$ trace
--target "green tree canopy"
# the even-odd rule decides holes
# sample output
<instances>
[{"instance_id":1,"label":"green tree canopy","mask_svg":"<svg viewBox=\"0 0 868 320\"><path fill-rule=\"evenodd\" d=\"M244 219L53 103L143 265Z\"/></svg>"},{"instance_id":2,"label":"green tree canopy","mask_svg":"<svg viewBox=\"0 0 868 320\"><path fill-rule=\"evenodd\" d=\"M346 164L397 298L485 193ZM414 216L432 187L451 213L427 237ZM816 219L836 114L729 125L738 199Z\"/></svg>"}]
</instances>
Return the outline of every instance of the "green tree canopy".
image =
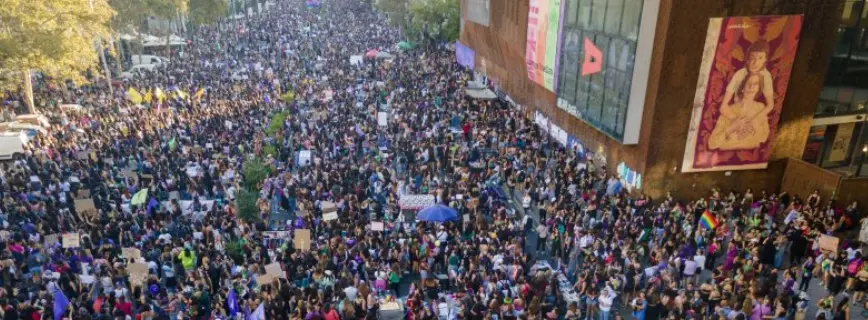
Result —
<instances>
[{"instance_id":1,"label":"green tree canopy","mask_svg":"<svg viewBox=\"0 0 868 320\"><path fill-rule=\"evenodd\" d=\"M459 0L376 0L376 7L387 14L389 23L402 29L409 37L418 39L427 26L428 34L436 39L447 41L454 41L458 39L460 31L460 7Z\"/></svg>"},{"instance_id":2,"label":"green tree canopy","mask_svg":"<svg viewBox=\"0 0 868 320\"><path fill-rule=\"evenodd\" d=\"M0 80L0 86L7 88L18 86L21 82L19 75L30 70L37 70L57 81L72 80L78 82L84 82L83 72L97 65L98 57L94 40L110 35L108 24L114 13L106 0L6 0L0 7L0 61L0 67L6 72Z\"/></svg>"},{"instance_id":3,"label":"green tree canopy","mask_svg":"<svg viewBox=\"0 0 868 320\"><path fill-rule=\"evenodd\" d=\"M253 223L261 220L260 215L259 208L257 204L258 197L258 193L247 190L243 188L237 191L236 198L237 214L240 219L248 223Z\"/></svg>"},{"instance_id":4,"label":"green tree canopy","mask_svg":"<svg viewBox=\"0 0 868 320\"><path fill-rule=\"evenodd\" d=\"M228 2L224 0L189 0L188 9L189 7L189 16L193 25L203 25L212 23L221 17L226 17L228 10Z\"/></svg>"}]
</instances>

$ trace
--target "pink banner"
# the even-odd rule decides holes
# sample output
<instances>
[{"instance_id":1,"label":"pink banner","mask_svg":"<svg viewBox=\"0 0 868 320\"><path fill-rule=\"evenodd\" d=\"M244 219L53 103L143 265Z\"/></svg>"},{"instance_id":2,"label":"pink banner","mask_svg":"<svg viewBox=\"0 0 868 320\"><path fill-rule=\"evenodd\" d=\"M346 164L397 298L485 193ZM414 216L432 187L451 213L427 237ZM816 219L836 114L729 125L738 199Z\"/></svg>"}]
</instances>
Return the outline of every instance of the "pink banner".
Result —
<instances>
[{"instance_id":1,"label":"pink banner","mask_svg":"<svg viewBox=\"0 0 868 320\"><path fill-rule=\"evenodd\" d=\"M715 18L710 20L699 78L693 105L693 111L682 168L683 172L762 169L767 167L775 137L795 55L797 50L802 22L802 15L770 16Z\"/></svg>"}]
</instances>

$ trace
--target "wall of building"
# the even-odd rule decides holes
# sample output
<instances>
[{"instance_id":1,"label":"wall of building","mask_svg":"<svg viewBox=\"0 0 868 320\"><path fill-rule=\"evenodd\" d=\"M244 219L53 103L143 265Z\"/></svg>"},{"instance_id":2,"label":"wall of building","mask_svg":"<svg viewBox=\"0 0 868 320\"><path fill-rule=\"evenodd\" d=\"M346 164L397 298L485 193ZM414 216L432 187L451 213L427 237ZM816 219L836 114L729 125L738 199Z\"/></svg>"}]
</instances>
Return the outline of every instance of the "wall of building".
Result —
<instances>
[{"instance_id":1,"label":"wall of building","mask_svg":"<svg viewBox=\"0 0 868 320\"><path fill-rule=\"evenodd\" d=\"M466 21L460 40L476 51L476 69L485 73L518 103L532 110L540 110L564 130L575 136L590 150L605 155L612 170L621 162L643 175L643 191L656 198L668 191L687 197L707 195L711 187L779 191L788 157L801 157L826 70L842 8L840 0L806 0L784 1L748 0L661 0L657 29L639 143L635 145L623 145L556 107L556 95L527 79L524 55L526 37L528 0L491 1L491 22L489 28ZM691 110L708 20L713 17L772 14L804 14L805 18L799 46L772 153L769 169L743 171L680 174Z\"/></svg>"},{"instance_id":2,"label":"wall of building","mask_svg":"<svg viewBox=\"0 0 868 320\"><path fill-rule=\"evenodd\" d=\"M556 105L556 95L528 79L525 61L525 49L529 0L490 1L490 25L486 27L466 20L459 40L476 51L476 70L485 74L496 82L499 87L518 103L528 108L531 113L535 110L539 110L560 127L578 138L584 146L594 152L604 154L613 169L619 162L625 162L632 169L642 173L644 169L648 140L644 136L650 135L650 130L643 127L643 136L638 145L623 145L580 120L560 109ZM462 0L462 13L466 3ZM646 119L650 113L646 112Z\"/></svg>"},{"instance_id":3,"label":"wall of building","mask_svg":"<svg viewBox=\"0 0 868 320\"><path fill-rule=\"evenodd\" d=\"M841 7L830 0L806 0L788 1L776 8L761 5L761 1L673 0L664 2L670 4L669 24L664 41L659 42L664 48L661 71L656 79L661 84L654 101L654 118L651 125L653 133L645 173L645 188L658 195L664 190L687 196L706 195L712 187L742 190L747 187L757 190L779 191L787 157L797 158L801 157L828 64ZM676 169L681 167L696 84L708 21L711 17L765 15L772 14L805 14L801 37L774 144L768 169L724 172L681 173ZM703 26L692 28L683 28L675 26Z\"/></svg>"}]
</instances>

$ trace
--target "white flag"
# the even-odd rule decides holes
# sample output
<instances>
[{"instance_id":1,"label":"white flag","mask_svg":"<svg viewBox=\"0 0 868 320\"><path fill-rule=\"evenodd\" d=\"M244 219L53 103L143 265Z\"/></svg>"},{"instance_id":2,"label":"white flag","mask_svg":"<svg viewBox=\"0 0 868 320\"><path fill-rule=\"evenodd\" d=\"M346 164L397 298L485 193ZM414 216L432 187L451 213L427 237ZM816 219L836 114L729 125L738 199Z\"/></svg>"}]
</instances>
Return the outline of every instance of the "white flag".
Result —
<instances>
[{"instance_id":1,"label":"white flag","mask_svg":"<svg viewBox=\"0 0 868 320\"><path fill-rule=\"evenodd\" d=\"M264 308L264 303L261 303L256 309L255 311L248 316L247 320L266 320L266 318Z\"/></svg>"}]
</instances>

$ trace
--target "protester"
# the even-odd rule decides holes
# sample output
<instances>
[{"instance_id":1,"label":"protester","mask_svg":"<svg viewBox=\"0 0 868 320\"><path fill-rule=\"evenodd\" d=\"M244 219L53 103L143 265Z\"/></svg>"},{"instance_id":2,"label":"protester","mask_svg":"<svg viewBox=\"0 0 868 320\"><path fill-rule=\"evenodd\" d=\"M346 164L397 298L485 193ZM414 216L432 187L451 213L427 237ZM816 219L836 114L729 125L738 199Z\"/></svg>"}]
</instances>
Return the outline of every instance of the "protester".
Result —
<instances>
[{"instance_id":1,"label":"protester","mask_svg":"<svg viewBox=\"0 0 868 320\"><path fill-rule=\"evenodd\" d=\"M868 268L856 242L845 243L837 253L820 251L818 236L846 229L844 215L856 222L855 204L846 213L832 204L822 208L818 191L803 201L796 195L713 190L696 201L648 198L608 171L604 160L560 146L520 111L503 101L471 99L464 94L471 72L457 65L449 45L426 39L417 49L401 53L394 45L403 39L364 1L324 1L319 5L285 0L255 16L199 27L183 54L176 51L166 69L122 82L110 96L106 82L60 88L39 82L35 89L39 104L55 123L31 141L27 153L3 165L0 306L5 318L106 319L369 319L393 317L412 319L691 319L790 319L817 305L817 314L843 319L860 311L868 281ZM457 211L457 219L443 223L415 221L416 208L401 203L426 196ZM822 279L832 295L809 305L806 292L813 278ZM371 58L352 66L350 55L364 55L372 49L391 53L391 59ZM94 210L84 210L82 199L93 199ZM835 302L844 293L852 294L853 311L846 299ZM80 104L83 110L63 108L63 104Z\"/></svg>"}]
</instances>

